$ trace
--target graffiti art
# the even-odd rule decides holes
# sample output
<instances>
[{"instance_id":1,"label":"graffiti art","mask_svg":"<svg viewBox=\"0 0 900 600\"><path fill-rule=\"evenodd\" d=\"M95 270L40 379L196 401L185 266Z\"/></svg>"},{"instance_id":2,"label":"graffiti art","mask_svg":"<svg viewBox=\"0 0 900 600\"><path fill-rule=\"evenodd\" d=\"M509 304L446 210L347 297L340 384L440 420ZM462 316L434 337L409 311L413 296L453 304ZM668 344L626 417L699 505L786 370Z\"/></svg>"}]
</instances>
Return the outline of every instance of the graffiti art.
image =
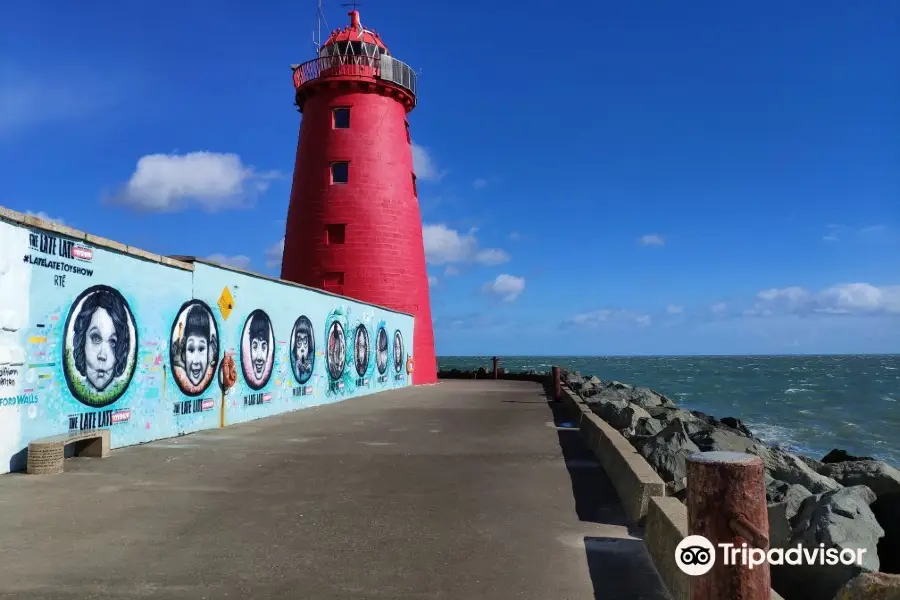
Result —
<instances>
[{"instance_id":1,"label":"graffiti art","mask_svg":"<svg viewBox=\"0 0 900 600\"><path fill-rule=\"evenodd\" d=\"M355 354L355 366L357 374L361 377L365 376L369 365L370 355L369 334L364 324L361 324L357 326L354 338Z\"/></svg>"},{"instance_id":2,"label":"graffiti art","mask_svg":"<svg viewBox=\"0 0 900 600\"><path fill-rule=\"evenodd\" d=\"M327 344L326 363L329 374L333 380L337 380L341 378L345 369L346 342L344 328L340 321L334 320L329 327L327 335Z\"/></svg>"},{"instance_id":3,"label":"graffiti art","mask_svg":"<svg viewBox=\"0 0 900 600\"><path fill-rule=\"evenodd\" d=\"M241 365L245 381L250 388L258 390L264 387L268 382L272 372L274 360L274 335L270 318L264 311L257 309L250 313L245 323L241 338Z\"/></svg>"},{"instance_id":4,"label":"graffiti art","mask_svg":"<svg viewBox=\"0 0 900 600\"><path fill-rule=\"evenodd\" d=\"M404 357L404 350L402 334L399 330L396 330L394 335L393 346L393 360L395 372L400 373L404 365L403 359Z\"/></svg>"},{"instance_id":5,"label":"graffiti art","mask_svg":"<svg viewBox=\"0 0 900 600\"><path fill-rule=\"evenodd\" d=\"M305 315L299 317L295 322L291 336L290 357L292 372L298 384L304 384L308 382L312 375L315 363L315 353L316 349L314 331L310 319Z\"/></svg>"},{"instance_id":6,"label":"graffiti art","mask_svg":"<svg viewBox=\"0 0 900 600\"><path fill-rule=\"evenodd\" d=\"M208 305L198 300L191 300L182 305L172 325L170 336L170 366L177 386L186 396L197 396L205 391L214 378L219 359L219 338L217 324L212 312Z\"/></svg>"},{"instance_id":7,"label":"graffiti art","mask_svg":"<svg viewBox=\"0 0 900 600\"><path fill-rule=\"evenodd\" d=\"M380 327L378 330L376 340L376 364L379 374L383 375L386 371L388 362L388 337L384 327Z\"/></svg>"},{"instance_id":8,"label":"graffiti art","mask_svg":"<svg viewBox=\"0 0 900 600\"><path fill-rule=\"evenodd\" d=\"M128 303L119 291L106 285L97 285L84 290L72 304L65 323L63 351L64 376L70 392L80 403L93 408L105 407L119 399L126 390L134 374L137 358L138 339L134 318Z\"/></svg>"}]
</instances>

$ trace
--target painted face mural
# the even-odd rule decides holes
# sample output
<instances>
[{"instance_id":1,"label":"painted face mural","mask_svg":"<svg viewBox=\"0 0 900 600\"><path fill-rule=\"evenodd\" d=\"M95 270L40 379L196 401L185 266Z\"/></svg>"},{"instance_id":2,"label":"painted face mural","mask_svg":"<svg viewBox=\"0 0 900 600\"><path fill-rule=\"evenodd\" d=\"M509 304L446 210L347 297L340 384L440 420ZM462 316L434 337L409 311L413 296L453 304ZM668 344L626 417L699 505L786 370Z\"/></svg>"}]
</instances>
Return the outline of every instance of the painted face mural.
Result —
<instances>
[{"instance_id":1,"label":"painted face mural","mask_svg":"<svg viewBox=\"0 0 900 600\"><path fill-rule=\"evenodd\" d=\"M394 348L393 357L394 369L398 374L403 369L403 341L402 336L399 330L395 331L393 344Z\"/></svg>"},{"instance_id":2,"label":"painted face mural","mask_svg":"<svg viewBox=\"0 0 900 600\"><path fill-rule=\"evenodd\" d=\"M364 325L360 324L356 329L355 338L355 365L357 373L360 377L364 376L368 368L370 358L369 341L369 336L368 331Z\"/></svg>"},{"instance_id":3,"label":"painted face mural","mask_svg":"<svg viewBox=\"0 0 900 600\"><path fill-rule=\"evenodd\" d=\"M337 321L333 321L329 327L327 337L327 347L326 360L328 371L332 379L337 380L343 375L345 368L345 360L346 346L344 329L342 324Z\"/></svg>"},{"instance_id":4,"label":"painted face mural","mask_svg":"<svg viewBox=\"0 0 900 600\"><path fill-rule=\"evenodd\" d=\"M106 285L98 285L87 289L73 302L66 321L63 351L64 375L70 391L77 400L90 407L102 407L114 403L126 390L135 370L137 351L137 333L132 313L126 299L116 290Z\"/></svg>"},{"instance_id":5,"label":"painted face mural","mask_svg":"<svg viewBox=\"0 0 900 600\"><path fill-rule=\"evenodd\" d=\"M388 337L385 329L382 327L378 329L376 344L376 364L379 374L384 374L387 368L388 358Z\"/></svg>"},{"instance_id":6,"label":"painted face mural","mask_svg":"<svg viewBox=\"0 0 900 600\"><path fill-rule=\"evenodd\" d=\"M299 384L305 384L311 378L315 362L315 338L312 324L309 318L301 315L296 321L293 328L291 339L291 351L290 356L293 375Z\"/></svg>"},{"instance_id":7,"label":"painted face mural","mask_svg":"<svg viewBox=\"0 0 900 600\"><path fill-rule=\"evenodd\" d=\"M178 387L185 395L192 396L201 394L210 384L214 378L218 362L219 337L216 321L209 306L198 300L192 300L183 304L172 326L170 345L170 362L173 376Z\"/></svg>"},{"instance_id":8,"label":"painted face mural","mask_svg":"<svg viewBox=\"0 0 900 600\"><path fill-rule=\"evenodd\" d=\"M244 325L241 342L241 362L243 375L248 386L255 390L260 389L266 385L271 375L274 361L274 336L270 318L264 311L257 309L250 313Z\"/></svg>"}]
</instances>

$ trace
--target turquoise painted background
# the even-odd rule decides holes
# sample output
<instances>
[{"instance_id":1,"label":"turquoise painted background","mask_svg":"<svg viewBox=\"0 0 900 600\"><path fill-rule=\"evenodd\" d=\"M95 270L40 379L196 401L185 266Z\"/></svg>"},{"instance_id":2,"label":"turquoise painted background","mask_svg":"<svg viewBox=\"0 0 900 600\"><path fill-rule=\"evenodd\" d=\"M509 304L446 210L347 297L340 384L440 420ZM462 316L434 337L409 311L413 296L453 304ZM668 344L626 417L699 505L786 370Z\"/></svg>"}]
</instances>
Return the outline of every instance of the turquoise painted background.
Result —
<instances>
[{"instance_id":1,"label":"turquoise painted background","mask_svg":"<svg viewBox=\"0 0 900 600\"><path fill-rule=\"evenodd\" d=\"M339 297L197 262L193 271L143 260L54 233L0 220L0 473L24 468L29 440L86 429L110 428L113 448L186 434L410 384L406 371L407 347L413 336L413 318ZM227 377L233 364L236 380Z\"/></svg>"}]
</instances>

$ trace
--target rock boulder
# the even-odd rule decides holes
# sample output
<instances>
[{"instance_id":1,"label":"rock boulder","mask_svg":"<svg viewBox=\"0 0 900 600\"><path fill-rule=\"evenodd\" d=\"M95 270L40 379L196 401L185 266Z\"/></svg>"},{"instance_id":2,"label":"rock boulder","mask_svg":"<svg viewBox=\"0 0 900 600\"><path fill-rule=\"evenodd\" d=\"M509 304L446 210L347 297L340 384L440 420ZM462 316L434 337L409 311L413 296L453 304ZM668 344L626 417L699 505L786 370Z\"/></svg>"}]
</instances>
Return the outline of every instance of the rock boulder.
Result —
<instances>
[{"instance_id":1,"label":"rock boulder","mask_svg":"<svg viewBox=\"0 0 900 600\"><path fill-rule=\"evenodd\" d=\"M815 494L838 490L842 487L839 483L828 477L817 473L797 456L778 449L757 445L756 447L748 448L748 452L758 455L763 459L766 472L774 479L797 485L801 485Z\"/></svg>"},{"instance_id":2,"label":"rock boulder","mask_svg":"<svg viewBox=\"0 0 900 600\"><path fill-rule=\"evenodd\" d=\"M864 550L862 565L826 564L812 564L772 566L771 571L773 586L779 593L787 598L804 598L810 600L829 600L849 581L861 573L878 571L880 565L877 553L878 540L885 535L869 506L875 499L875 494L865 486L855 486L815 495L805 499L797 513L791 521L792 535L787 545L793 547L799 545L806 549L822 551L820 544L824 545L824 550L835 549Z\"/></svg>"},{"instance_id":3,"label":"rock boulder","mask_svg":"<svg viewBox=\"0 0 900 600\"><path fill-rule=\"evenodd\" d=\"M748 427L739 419L732 417L723 417L720 422L724 425L732 429L736 430L742 434L748 437L753 437L752 433Z\"/></svg>"},{"instance_id":4,"label":"rock boulder","mask_svg":"<svg viewBox=\"0 0 900 600\"><path fill-rule=\"evenodd\" d=\"M845 486L866 485L878 496L900 492L900 471L882 461L868 460L849 461L826 463L817 472L831 478Z\"/></svg>"},{"instance_id":5,"label":"rock boulder","mask_svg":"<svg viewBox=\"0 0 900 600\"><path fill-rule=\"evenodd\" d=\"M766 494L768 506L770 536L770 544L772 548L786 548L792 535L791 521L797 514L805 499L813 495L810 491L802 486L772 479L770 476L766 475Z\"/></svg>"},{"instance_id":6,"label":"rock boulder","mask_svg":"<svg viewBox=\"0 0 900 600\"><path fill-rule=\"evenodd\" d=\"M605 401L590 403L591 410L614 428L620 431L627 431L630 436L640 419L651 419L650 415L641 407L622 400L615 401Z\"/></svg>"},{"instance_id":7,"label":"rock boulder","mask_svg":"<svg viewBox=\"0 0 900 600\"><path fill-rule=\"evenodd\" d=\"M900 576L883 573L863 573L850 581L839 591L833 600L900 600Z\"/></svg>"},{"instance_id":8,"label":"rock boulder","mask_svg":"<svg viewBox=\"0 0 900 600\"><path fill-rule=\"evenodd\" d=\"M686 476L686 458L691 454L699 452L699 448L690 440L680 420L674 419L660 432L654 436L636 437L631 441L636 449L649 463L665 482L677 482L683 480Z\"/></svg>"},{"instance_id":9,"label":"rock boulder","mask_svg":"<svg viewBox=\"0 0 900 600\"><path fill-rule=\"evenodd\" d=\"M822 458L821 462L827 464L838 463L848 461L854 461L875 460L873 457L859 457L851 455L845 450L836 448L832 450Z\"/></svg>"},{"instance_id":10,"label":"rock boulder","mask_svg":"<svg viewBox=\"0 0 900 600\"><path fill-rule=\"evenodd\" d=\"M870 506L878 522L885 532L878 545L878 553L881 564L881 570L888 573L900 574L900 493L882 494Z\"/></svg>"},{"instance_id":11,"label":"rock boulder","mask_svg":"<svg viewBox=\"0 0 900 600\"><path fill-rule=\"evenodd\" d=\"M669 406L674 407L674 403L667 397L655 391L648 388L643 388L639 387L628 390L626 396L627 400L644 408L663 406Z\"/></svg>"},{"instance_id":12,"label":"rock boulder","mask_svg":"<svg viewBox=\"0 0 900 600\"><path fill-rule=\"evenodd\" d=\"M688 432L690 439L703 451L723 451L759 454L767 449L764 445L753 438L741 434L736 429L712 427L708 426L693 433Z\"/></svg>"}]
</instances>

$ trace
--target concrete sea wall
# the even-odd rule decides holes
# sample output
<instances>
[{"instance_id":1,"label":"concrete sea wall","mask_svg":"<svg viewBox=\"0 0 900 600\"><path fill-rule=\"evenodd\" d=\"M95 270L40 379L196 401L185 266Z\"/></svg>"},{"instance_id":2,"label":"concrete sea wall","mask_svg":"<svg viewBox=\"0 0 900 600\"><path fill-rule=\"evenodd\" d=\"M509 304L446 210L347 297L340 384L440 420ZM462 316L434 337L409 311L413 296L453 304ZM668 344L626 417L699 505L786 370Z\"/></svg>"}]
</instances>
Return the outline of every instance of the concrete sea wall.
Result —
<instances>
[{"instance_id":1,"label":"concrete sea wall","mask_svg":"<svg viewBox=\"0 0 900 600\"><path fill-rule=\"evenodd\" d=\"M190 433L409 385L407 363L414 327L412 316L239 270L200 261L162 257L0 207L0 473L24 468L29 440L93 428L110 428L113 448Z\"/></svg>"}]
</instances>

